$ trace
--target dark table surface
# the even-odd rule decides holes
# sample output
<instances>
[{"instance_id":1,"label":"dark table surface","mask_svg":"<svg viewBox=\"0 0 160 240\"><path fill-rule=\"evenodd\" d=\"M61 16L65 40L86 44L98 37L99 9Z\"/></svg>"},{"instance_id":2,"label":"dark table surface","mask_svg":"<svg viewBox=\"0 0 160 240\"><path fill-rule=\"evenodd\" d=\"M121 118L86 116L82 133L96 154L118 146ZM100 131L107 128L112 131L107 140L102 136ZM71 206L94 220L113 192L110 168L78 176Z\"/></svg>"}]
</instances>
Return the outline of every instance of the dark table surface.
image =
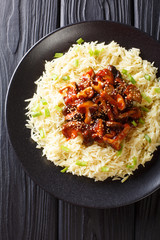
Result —
<instances>
[{"instance_id":1,"label":"dark table surface","mask_svg":"<svg viewBox=\"0 0 160 240\"><path fill-rule=\"evenodd\" d=\"M93 209L76 206L55 198L38 186L27 176L17 158L9 141L5 127L4 106L7 89L11 76L16 66L22 57L26 52L34 43L47 34L57 28L73 23L89 20L111 20L132 25L148 33L155 39L160 40L160 0L4 0L0 0L0 87L0 116L1 120L0 135L0 239L5 240L52 240L56 239L61 240L101 240L105 239L110 240L160 240L160 190L140 201L131 205L112 209Z\"/></svg>"}]
</instances>

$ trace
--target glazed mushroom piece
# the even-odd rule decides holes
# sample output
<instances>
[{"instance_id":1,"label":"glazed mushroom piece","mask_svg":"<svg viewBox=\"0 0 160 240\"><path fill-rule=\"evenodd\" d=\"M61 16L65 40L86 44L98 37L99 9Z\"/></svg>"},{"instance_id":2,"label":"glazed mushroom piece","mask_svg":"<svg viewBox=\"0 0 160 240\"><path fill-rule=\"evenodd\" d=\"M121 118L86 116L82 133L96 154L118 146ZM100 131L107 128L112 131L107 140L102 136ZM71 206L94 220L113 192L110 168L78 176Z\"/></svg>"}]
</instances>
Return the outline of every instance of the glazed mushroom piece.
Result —
<instances>
[{"instance_id":1,"label":"glazed mushroom piece","mask_svg":"<svg viewBox=\"0 0 160 240\"><path fill-rule=\"evenodd\" d=\"M65 108L62 110L65 117L65 122L63 125L62 132L67 139L76 138L80 134L83 139L83 143L88 146L94 143L94 141L108 145L109 145L116 150L120 150L122 142L126 137L133 127L132 120L138 123L138 119L141 118L142 113L139 107L135 107L135 102L141 103L142 99L141 93L135 85L127 83L122 77L121 73L112 65L108 65L107 68L98 71L96 74L92 68L91 68L81 76L79 83L74 82L59 91L64 97Z\"/></svg>"}]
</instances>

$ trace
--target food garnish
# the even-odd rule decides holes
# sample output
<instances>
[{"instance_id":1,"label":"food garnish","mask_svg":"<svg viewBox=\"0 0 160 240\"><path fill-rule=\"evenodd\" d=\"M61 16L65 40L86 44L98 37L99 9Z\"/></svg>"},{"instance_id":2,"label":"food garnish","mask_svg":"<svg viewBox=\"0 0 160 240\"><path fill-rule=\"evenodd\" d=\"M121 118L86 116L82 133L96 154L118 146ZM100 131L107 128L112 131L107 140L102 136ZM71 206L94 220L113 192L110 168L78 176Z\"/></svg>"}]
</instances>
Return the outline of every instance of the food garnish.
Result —
<instances>
[{"instance_id":1,"label":"food garnish","mask_svg":"<svg viewBox=\"0 0 160 240\"><path fill-rule=\"evenodd\" d=\"M59 77L55 74L53 74L52 77L53 80L57 80L58 78Z\"/></svg>"},{"instance_id":2,"label":"food garnish","mask_svg":"<svg viewBox=\"0 0 160 240\"><path fill-rule=\"evenodd\" d=\"M67 76L63 76L62 79L66 81L66 80L70 80L70 78L67 74Z\"/></svg>"},{"instance_id":3,"label":"food garnish","mask_svg":"<svg viewBox=\"0 0 160 240\"><path fill-rule=\"evenodd\" d=\"M74 64L75 67L78 67L79 64L79 60L77 59L75 59Z\"/></svg>"},{"instance_id":4,"label":"food garnish","mask_svg":"<svg viewBox=\"0 0 160 240\"><path fill-rule=\"evenodd\" d=\"M141 118L139 118L139 123L144 124L146 122Z\"/></svg>"},{"instance_id":5,"label":"food garnish","mask_svg":"<svg viewBox=\"0 0 160 240\"><path fill-rule=\"evenodd\" d=\"M85 41L81 38L79 38L76 42L79 44L83 43Z\"/></svg>"},{"instance_id":6,"label":"food garnish","mask_svg":"<svg viewBox=\"0 0 160 240\"><path fill-rule=\"evenodd\" d=\"M43 129L40 129L39 131L41 139L45 138L45 133Z\"/></svg>"},{"instance_id":7,"label":"food garnish","mask_svg":"<svg viewBox=\"0 0 160 240\"><path fill-rule=\"evenodd\" d=\"M36 111L31 113L32 117L38 117L42 115L42 112L41 111L37 112Z\"/></svg>"},{"instance_id":8,"label":"food garnish","mask_svg":"<svg viewBox=\"0 0 160 240\"><path fill-rule=\"evenodd\" d=\"M144 136L146 140L150 143L151 143L151 138L147 135L149 134L145 134Z\"/></svg>"},{"instance_id":9,"label":"food garnish","mask_svg":"<svg viewBox=\"0 0 160 240\"><path fill-rule=\"evenodd\" d=\"M61 172L61 173L65 173L68 169L68 167L66 167L62 169Z\"/></svg>"},{"instance_id":10,"label":"food garnish","mask_svg":"<svg viewBox=\"0 0 160 240\"><path fill-rule=\"evenodd\" d=\"M45 117L49 117L50 116L50 112L48 108L45 108Z\"/></svg>"},{"instance_id":11,"label":"food garnish","mask_svg":"<svg viewBox=\"0 0 160 240\"><path fill-rule=\"evenodd\" d=\"M145 112L149 112L149 109L146 107L141 107L141 110Z\"/></svg>"},{"instance_id":12,"label":"food garnish","mask_svg":"<svg viewBox=\"0 0 160 240\"><path fill-rule=\"evenodd\" d=\"M144 76L146 80L150 81L150 75L146 74Z\"/></svg>"},{"instance_id":13,"label":"food garnish","mask_svg":"<svg viewBox=\"0 0 160 240\"><path fill-rule=\"evenodd\" d=\"M63 55L63 53L55 53L54 57L57 58L64 56Z\"/></svg>"},{"instance_id":14,"label":"food garnish","mask_svg":"<svg viewBox=\"0 0 160 240\"><path fill-rule=\"evenodd\" d=\"M101 171L104 172L108 172L109 170L110 169L106 166L105 166L101 168Z\"/></svg>"},{"instance_id":15,"label":"food garnish","mask_svg":"<svg viewBox=\"0 0 160 240\"><path fill-rule=\"evenodd\" d=\"M58 110L60 113L62 110L62 108L57 105L56 104L55 109Z\"/></svg>"},{"instance_id":16,"label":"food garnish","mask_svg":"<svg viewBox=\"0 0 160 240\"><path fill-rule=\"evenodd\" d=\"M46 99L43 98L41 99L42 105L47 105L47 103Z\"/></svg>"},{"instance_id":17,"label":"food garnish","mask_svg":"<svg viewBox=\"0 0 160 240\"><path fill-rule=\"evenodd\" d=\"M87 162L83 161L76 161L76 165L81 166L87 166Z\"/></svg>"},{"instance_id":18,"label":"food garnish","mask_svg":"<svg viewBox=\"0 0 160 240\"><path fill-rule=\"evenodd\" d=\"M156 93L160 93L160 88L156 88L154 89Z\"/></svg>"},{"instance_id":19,"label":"food garnish","mask_svg":"<svg viewBox=\"0 0 160 240\"><path fill-rule=\"evenodd\" d=\"M129 165L128 163L127 168L134 168L136 166L137 162L137 157L133 157L132 161L132 165Z\"/></svg>"},{"instance_id":20,"label":"food garnish","mask_svg":"<svg viewBox=\"0 0 160 240\"><path fill-rule=\"evenodd\" d=\"M152 99L144 93L141 93L143 99L147 101L149 103L153 102L152 101Z\"/></svg>"},{"instance_id":21,"label":"food garnish","mask_svg":"<svg viewBox=\"0 0 160 240\"><path fill-rule=\"evenodd\" d=\"M64 151L68 152L69 150L69 148L63 145L61 145L61 149Z\"/></svg>"}]
</instances>

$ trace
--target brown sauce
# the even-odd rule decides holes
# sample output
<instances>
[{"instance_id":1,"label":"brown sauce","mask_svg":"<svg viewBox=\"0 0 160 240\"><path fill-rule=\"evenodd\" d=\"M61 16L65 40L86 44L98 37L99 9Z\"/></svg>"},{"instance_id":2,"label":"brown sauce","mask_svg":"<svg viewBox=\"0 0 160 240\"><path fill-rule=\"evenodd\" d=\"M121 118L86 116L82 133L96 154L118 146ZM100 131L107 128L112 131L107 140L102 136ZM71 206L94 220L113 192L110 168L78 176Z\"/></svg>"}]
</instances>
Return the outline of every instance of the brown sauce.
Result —
<instances>
[{"instance_id":1,"label":"brown sauce","mask_svg":"<svg viewBox=\"0 0 160 240\"><path fill-rule=\"evenodd\" d=\"M120 150L122 142L133 126L132 122L133 120L137 123L142 114L140 108L133 106L133 102L141 103L142 99L140 91L135 85L127 83L122 77L120 73L114 66L110 65L105 69L101 70L96 73L91 69L84 74L82 76L79 83L74 82L59 91L64 95L65 108L62 110L65 117L65 122L63 125L62 132L67 139L76 138L80 133L83 138L83 142L86 146L93 144L94 140L100 143L108 144L117 150Z\"/></svg>"}]
</instances>

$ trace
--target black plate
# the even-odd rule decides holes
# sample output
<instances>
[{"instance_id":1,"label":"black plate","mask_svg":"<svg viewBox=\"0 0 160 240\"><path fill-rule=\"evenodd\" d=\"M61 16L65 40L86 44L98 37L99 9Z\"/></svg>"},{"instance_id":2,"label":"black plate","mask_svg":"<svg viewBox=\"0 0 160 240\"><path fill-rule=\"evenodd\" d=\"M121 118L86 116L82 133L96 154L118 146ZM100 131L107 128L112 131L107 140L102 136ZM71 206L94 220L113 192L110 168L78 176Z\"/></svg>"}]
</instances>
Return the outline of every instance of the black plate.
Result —
<instances>
[{"instance_id":1,"label":"black plate","mask_svg":"<svg viewBox=\"0 0 160 240\"><path fill-rule=\"evenodd\" d=\"M129 26L117 23L105 21L97 21L93 22L85 22L65 27L50 34L38 42L24 57L13 74L6 99L6 121L11 142L16 153L25 170L28 174L36 183L56 197L75 204L88 207L104 208L115 207L129 204L139 200L155 191L160 185L160 156L157 150L151 162L146 164L145 168L141 167L123 184L119 181L111 181L111 179L103 182L94 182L94 180L83 177L73 176L72 174L60 173L61 168L56 166L45 158L41 156L41 151L35 148L36 144L30 139L30 131L25 126L26 121L25 112L26 104L24 100L32 97L35 90L35 86L34 81L43 73L45 60L51 60L55 52L64 52L68 50L71 44L75 43L77 39L81 37L86 41L96 41L108 43L113 40L117 42L122 46L128 49L134 47L141 49L141 56L151 62L155 61L155 66L160 66L160 46L158 42L139 30Z\"/></svg>"}]
</instances>

